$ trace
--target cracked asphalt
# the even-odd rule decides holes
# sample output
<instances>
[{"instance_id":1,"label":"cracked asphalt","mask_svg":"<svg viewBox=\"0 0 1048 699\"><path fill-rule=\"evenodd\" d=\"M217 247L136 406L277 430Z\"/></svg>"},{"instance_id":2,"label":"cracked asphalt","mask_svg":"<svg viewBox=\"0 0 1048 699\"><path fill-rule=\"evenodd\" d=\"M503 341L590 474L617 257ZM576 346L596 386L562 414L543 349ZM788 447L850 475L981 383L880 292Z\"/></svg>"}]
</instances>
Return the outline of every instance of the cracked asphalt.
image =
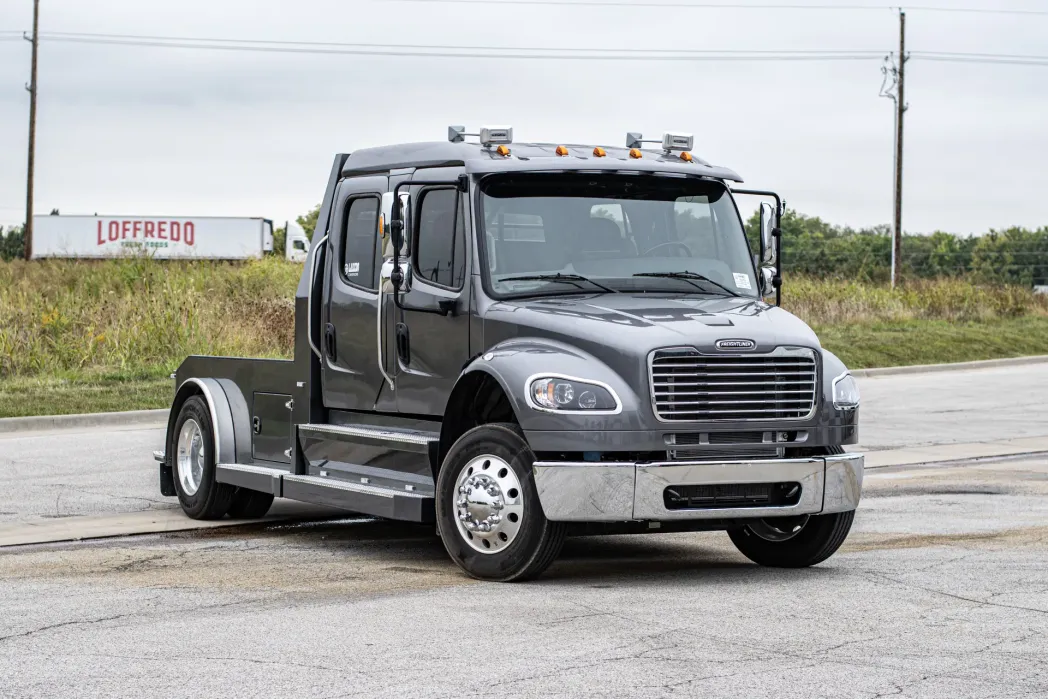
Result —
<instances>
[{"instance_id":1,"label":"cracked asphalt","mask_svg":"<svg viewBox=\"0 0 1048 699\"><path fill-rule=\"evenodd\" d=\"M741 558L723 533L570 538L561 559L537 582L511 586L469 581L450 563L430 527L361 520L284 524L5 549L0 554L0 696L95 697L416 697L515 696L554 697L1024 697L1048 695L1048 458L1025 458L937 467L879 469L867 474L867 490L852 534L838 555L807 571L762 569Z\"/></svg>"}]
</instances>

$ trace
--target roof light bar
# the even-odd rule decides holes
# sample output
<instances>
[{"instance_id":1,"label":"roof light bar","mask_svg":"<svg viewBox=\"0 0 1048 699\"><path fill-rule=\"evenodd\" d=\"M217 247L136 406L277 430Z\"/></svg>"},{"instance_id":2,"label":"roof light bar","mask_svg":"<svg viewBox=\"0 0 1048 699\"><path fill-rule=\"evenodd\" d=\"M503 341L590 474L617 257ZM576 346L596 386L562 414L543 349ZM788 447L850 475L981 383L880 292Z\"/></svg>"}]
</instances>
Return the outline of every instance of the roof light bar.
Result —
<instances>
[{"instance_id":1,"label":"roof light bar","mask_svg":"<svg viewBox=\"0 0 1048 699\"><path fill-rule=\"evenodd\" d=\"M513 130L511 126L496 126L481 127L478 133L466 133L464 126L453 125L448 127L448 140L453 143L464 142L466 136L474 136L478 137L481 144L486 147L502 144L509 144L513 142Z\"/></svg>"}]
</instances>

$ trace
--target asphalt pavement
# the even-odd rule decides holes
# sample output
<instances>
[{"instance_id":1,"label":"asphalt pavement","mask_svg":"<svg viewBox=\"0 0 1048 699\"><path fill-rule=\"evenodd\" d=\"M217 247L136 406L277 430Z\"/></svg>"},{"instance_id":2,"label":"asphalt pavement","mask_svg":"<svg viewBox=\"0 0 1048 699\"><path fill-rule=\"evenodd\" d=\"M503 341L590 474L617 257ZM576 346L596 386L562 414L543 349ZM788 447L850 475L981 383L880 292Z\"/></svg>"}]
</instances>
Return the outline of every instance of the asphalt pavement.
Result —
<instances>
[{"instance_id":1,"label":"asphalt pavement","mask_svg":"<svg viewBox=\"0 0 1048 699\"><path fill-rule=\"evenodd\" d=\"M0 548L0 697L459 697L466 696L605 697L1023 697L1048 695L1048 498L1048 458L1044 454L869 470L853 532L839 553L815 568L794 571L757 568L736 552L723 532L568 539L563 556L538 582L501 586L471 581L450 563L431 527L360 519L265 523L227 528ZM66 521L71 524L132 516L178 518L173 499L159 497L151 451L163 441L160 429L109 429L0 436L0 529ZM1030 366L861 379L863 448L888 458L902 447L979 457L1002 439L1033 444L1047 435L1048 364Z\"/></svg>"}]
</instances>

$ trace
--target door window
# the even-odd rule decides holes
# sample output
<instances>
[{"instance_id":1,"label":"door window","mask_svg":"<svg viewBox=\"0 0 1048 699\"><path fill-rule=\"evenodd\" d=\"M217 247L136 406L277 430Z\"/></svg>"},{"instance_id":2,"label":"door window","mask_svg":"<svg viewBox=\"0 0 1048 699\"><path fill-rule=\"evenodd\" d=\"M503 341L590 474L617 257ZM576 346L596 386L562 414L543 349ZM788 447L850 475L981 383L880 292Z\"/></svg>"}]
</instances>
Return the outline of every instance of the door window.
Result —
<instances>
[{"instance_id":1,"label":"door window","mask_svg":"<svg viewBox=\"0 0 1048 699\"><path fill-rule=\"evenodd\" d=\"M351 201L347 211L345 228L342 246L342 258L339 272L347 283L369 289L375 289L375 265L379 201L378 197L362 197Z\"/></svg>"},{"instance_id":2,"label":"door window","mask_svg":"<svg viewBox=\"0 0 1048 699\"><path fill-rule=\"evenodd\" d=\"M423 191L419 205L417 232L413 258L416 275L441 286L457 289L462 287L465 274L465 234L464 217L459 192L454 189L433 189Z\"/></svg>"}]
</instances>

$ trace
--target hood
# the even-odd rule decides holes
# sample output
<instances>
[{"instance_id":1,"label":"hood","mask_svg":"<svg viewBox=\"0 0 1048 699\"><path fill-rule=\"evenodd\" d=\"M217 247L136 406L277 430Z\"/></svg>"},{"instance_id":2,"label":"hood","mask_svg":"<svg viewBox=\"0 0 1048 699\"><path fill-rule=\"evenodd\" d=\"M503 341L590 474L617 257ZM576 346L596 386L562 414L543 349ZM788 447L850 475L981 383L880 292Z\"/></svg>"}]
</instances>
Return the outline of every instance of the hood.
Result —
<instances>
[{"instance_id":1,"label":"hood","mask_svg":"<svg viewBox=\"0 0 1048 699\"><path fill-rule=\"evenodd\" d=\"M788 312L757 299L688 295L612 293L595 295L500 301L490 306L484 316L484 339L487 346L515 337L544 337L582 348L608 362L610 351L618 355L646 356L652 350L666 347L689 346L704 351L716 351L715 343L719 340L743 339L755 342L754 352L769 352L780 345L820 348L816 335L805 323Z\"/></svg>"}]
</instances>

